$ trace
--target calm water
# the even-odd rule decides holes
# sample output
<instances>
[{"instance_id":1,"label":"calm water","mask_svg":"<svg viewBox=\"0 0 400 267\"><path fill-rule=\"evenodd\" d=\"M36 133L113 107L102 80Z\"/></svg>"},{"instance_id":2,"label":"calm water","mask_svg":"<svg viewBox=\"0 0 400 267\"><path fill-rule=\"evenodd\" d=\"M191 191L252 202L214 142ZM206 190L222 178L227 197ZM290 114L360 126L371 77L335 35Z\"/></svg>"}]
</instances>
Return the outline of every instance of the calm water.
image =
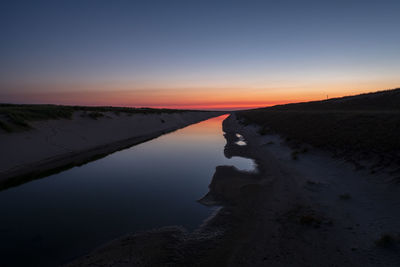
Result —
<instances>
[{"instance_id":1,"label":"calm water","mask_svg":"<svg viewBox=\"0 0 400 267\"><path fill-rule=\"evenodd\" d=\"M52 266L67 262L77 256L86 253L95 247L127 233L169 225L182 225L189 229L194 229L212 213L213 209L195 202L208 192L208 187L217 165L233 165L240 169L249 170L254 168L252 160L241 158L226 159L223 154L223 149L226 142L222 131L222 122L228 115L224 115L185 128L150 141L110 155L102 159L51 176L0 192L0 266Z\"/></svg>"}]
</instances>

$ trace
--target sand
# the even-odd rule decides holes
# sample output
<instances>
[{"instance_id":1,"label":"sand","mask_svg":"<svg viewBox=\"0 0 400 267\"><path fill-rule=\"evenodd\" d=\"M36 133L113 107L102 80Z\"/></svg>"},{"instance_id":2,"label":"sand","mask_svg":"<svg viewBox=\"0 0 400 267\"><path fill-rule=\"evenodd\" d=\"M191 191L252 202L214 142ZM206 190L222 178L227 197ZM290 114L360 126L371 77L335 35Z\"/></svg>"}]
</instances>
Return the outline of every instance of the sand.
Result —
<instances>
[{"instance_id":1,"label":"sand","mask_svg":"<svg viewBox=\"0 0 400 267\"><path fill-rule=\"evenodd\" d=\"M367 170L355 170L354 165L339 159L333 159L330 154L308 146L308 152L297 155L297 159L293 158L292 151L278 135L259 136L257 127L248 126L243 128L232 116L225 124L228 139L234 139L234 131L243 135L248 142L248 147L237 147L228 142L225 153L229 156L240 155L256 159L261 172L251 178L259 180L241 187L241 197L235 197L235 205L244 207L231 209L243 220L230 231L233 242L222 265L232 266L399 266L400 262L396 241L386 247L378 246L375 242L385 233L389 233L394 239L398 239L399 219L396 213L398 206L398 189L389 175L383 173L373 175ZM234 203L229 198L227 203ZM212 185L210 193L214 193Z\"/></svg>"},{"instance_id":2,"label":"sand","mask_svg":"<svg viewBox=\"0 0 400 267\"><path fill-rule=\"evenodd\" d=\"M240 125L234 115L224 121L227 142L225 153L227 157L240 156L254 159L258 166L258 172L254 173L242 172L231 166L218 166L210 185L210 191L200 202L206 205L222 205L218 212L206 220L200 228L190 233L176 226L128 235L112 242L69 264L68 266L400 266L399 242L398 187L387 174L372 174L365 170L356 171L353 165L339 159L334 159L324 151L308 147L307 152L293 156L292 150L276 135L259 136L257 127ZM247 143L245 147L234 143L239 140L235 133L241 134ZM378 242L384 233L388 233L390 237Z\"/></svg>"},{"instance_id":3,"label":"sand","mask_svg":"<svg viewBox=\"0 0 400 267\"><path fill-rule=\"evenodd\" d=\"M95 119L86 116L82 116L83 112L75 112L72 119L49 120L32 122L33 129L26 131L11 133L0 132L0 190L36 178L49 171L84 163L92 159L148 140L186 126L222 114L218 112L191 112L152 114L131 114L121 113L117 115L112 112L105 113L103 117Z\"/></svg>"}]
</instances>

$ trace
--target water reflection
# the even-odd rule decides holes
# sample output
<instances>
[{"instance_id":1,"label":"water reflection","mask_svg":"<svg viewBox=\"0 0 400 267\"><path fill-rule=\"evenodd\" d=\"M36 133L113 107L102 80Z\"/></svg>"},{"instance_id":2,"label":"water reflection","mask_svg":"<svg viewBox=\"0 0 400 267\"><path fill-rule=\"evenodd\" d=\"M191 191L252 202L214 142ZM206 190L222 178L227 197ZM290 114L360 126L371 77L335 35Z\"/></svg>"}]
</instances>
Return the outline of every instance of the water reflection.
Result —
<instances>
[{"instance_id":1,"label":"water reflection","mask_svg":"<svg viewBox=\"0 0 400 267\"><path fill-rule=\"evenodd\" d=\"M53 266L67 261L107 241L127 233L168 225L182 225L189 229L195 228L211 213L211 209L195 201L205 194L216 167L220 165L233 165L242 170L254 170L254 164L251 160L238 157L228 159L222 154L226 142L222 132L222 122L228 115L224 115L177 131L137 146L113 154L80 167L76 167L55 175L0 192L0 211L2 221L0 231L0 254L3 266Z\"/></svg>"}]
</instances>

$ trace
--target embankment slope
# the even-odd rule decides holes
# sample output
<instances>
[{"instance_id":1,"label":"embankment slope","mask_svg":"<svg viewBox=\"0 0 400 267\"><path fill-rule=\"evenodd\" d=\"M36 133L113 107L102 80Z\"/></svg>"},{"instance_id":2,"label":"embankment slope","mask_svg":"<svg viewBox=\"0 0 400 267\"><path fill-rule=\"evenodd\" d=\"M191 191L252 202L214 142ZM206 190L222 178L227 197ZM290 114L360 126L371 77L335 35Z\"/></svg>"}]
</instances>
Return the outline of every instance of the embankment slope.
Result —
<instances>
[{"instance_id":1,"label":"embankment slope","mask_svg":"<svg viewBox=\"0 0 400 267\"><path fill-rule=\"evenodd\" d=\"M29 130L19 130L8 133L0 130L0 188L6 188L41 175L46 172L84 163L92 159L145 141L186 126L222 114L218 112L208 112L192 111L161 113L157 112L151 113L120 113L110 112L94 113L98 116L88 116L85 111L74 111L69 119L61 118L50 120L35 120L29 122Z\"/></svg>"},{"instance_id":2,"label":"embankment slope","mask_svg":"<svg viewBox=\"0 0 400 267\"><path fill-rule=\"evenodd\" d=\"M237 117L245 124L255 124L260 126L260 134L279 134L295 146L299 143L305 143L332 152L337 156L352 162L359 168L369 167L371 172L377 172L383 168L400 173L400 89L393 89L379 92L319 101L290 104L237 112Z\"/></svg>"}]
</instances>

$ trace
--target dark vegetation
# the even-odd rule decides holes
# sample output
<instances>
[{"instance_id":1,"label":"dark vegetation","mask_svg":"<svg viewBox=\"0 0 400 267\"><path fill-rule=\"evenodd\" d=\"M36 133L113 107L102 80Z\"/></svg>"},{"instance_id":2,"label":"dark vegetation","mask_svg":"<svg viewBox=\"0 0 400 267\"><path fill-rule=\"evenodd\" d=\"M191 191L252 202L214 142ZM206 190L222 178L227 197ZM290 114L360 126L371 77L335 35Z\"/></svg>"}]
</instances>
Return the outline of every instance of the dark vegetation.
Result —
<instances>
[{"instance_id":1,"label":"dark vegetation","mask_svg":"<svg viewBox=\"0 0 400 267\"><path fill-rule=\"evenodd\" d=\"M300 216L299 221L301 224L306 225L313 225L317 227L319 227L321 223L321 220L313 215L311 214L306 214L308 215L304 215Z\"/></svg>"},{"instance_id":2,"label":"dark vegetation","mask_svg":"<svg viewBox=\"0 0 400 267\"><path fill-rule=\"evenodd\" d=\"M380 247L386 248L393 247L398 241L398 237L396 237L389 233L384 233L386 234L382 234L380 238L375 241L375 244Z\"/></svg>"},{"instance_id":3,"label":"dark vegetation","mask_svg":"<svg viewBox=\"0 0 400 267\"><path fill-rule=\"evenodd\" d=\"M308 185L317 185L318 183L314 181L310 180L308 180L306 181Z\"/></svg>"},{"instance_id":4,"label":"dark vegetation","mask_svg":"<svg viewBox=\"0 0 400 267\"><path fill-rule=\"evenodd\" d=\"M351 195L348 193L342 193L344 194L340 194L339 197L341 200L347 200L351 199Z\"/></svg>"},{"instance_id":5,"label":"dark vegetation","mask_svg":"<svg viewBox=\"0 0 400 267\"><path fill-rule=\"evenodd\" d=\"M258 124L262 135L272 133L280 134L289 142L298 144L305 143L331 151L338 157L343 157L352 162L358 167L363 168L361 161L373 159L376 164L370 167L372 172L389 166L399 168L400 162L400 88L379 92L326 100L283 105L237 112L238 118L245 124Z\"/></svg>"},{"instance_id":6,"label":"dark vegetation","mask_svg":"<svg viewBox=\"0 0 400 267\"><path fill-rule=\"evenodd\" d=\"M91 112L86 115L93 119L97 120L99 118L104 117L104 114L100 112L94 111L95 112Z\"/></svg>"},{"instance_id":7,"label":"dark vegetation","mask_svg":"<svg viewBox=\"0 0 400 267\"><path fill-rule=\"evenodd\" d=\"M63 119L71 119L75 111L79 111L84 112L83 115L93 119L97 119L104 116L104 112L112 112L117 115L124 113L128 115L136 114L138 113L145 114L175 113L189 111L187 110L165 109L139 108L117 107L97 107L75 106L49 105L28 105L6 104L0 104L0 129L6 132L11 132L21 130L26 130L32 128L29 122L40 120Z\"/></svg>"}]
</instances>

